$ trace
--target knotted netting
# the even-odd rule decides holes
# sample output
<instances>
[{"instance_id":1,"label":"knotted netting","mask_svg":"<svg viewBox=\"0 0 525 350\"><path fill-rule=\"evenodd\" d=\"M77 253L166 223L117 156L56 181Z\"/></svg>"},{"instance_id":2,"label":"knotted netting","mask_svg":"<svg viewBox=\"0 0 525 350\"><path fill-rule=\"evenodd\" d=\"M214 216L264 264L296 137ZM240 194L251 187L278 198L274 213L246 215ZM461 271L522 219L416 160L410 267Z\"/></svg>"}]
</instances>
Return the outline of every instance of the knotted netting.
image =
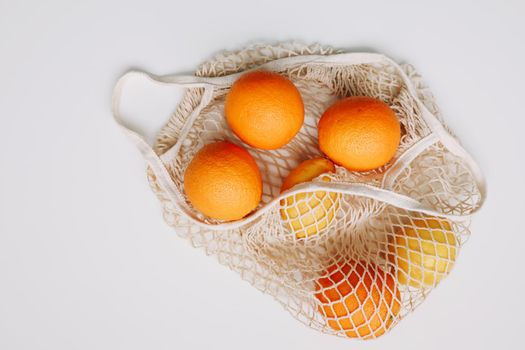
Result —
<instances>
[{"instance_id":1,"label":"knotted netting","mask_svg":"<svg viewBox=\"0 0 525 350\"><path fill-rule=\"evenodd\" d=\"M295 318L316 330L337 335L365 339L381 336L418 306L452 269L462 246L468 237L470 216L480 207L484 199L483 179L476 165L444 124L434 99L418 73L408 64L399 65L382 55L346 53L322 46L284 43L277 45L254 45L240 51L223 53L202 64L193 77L146 75L155 81L183 85L187 89L175 112L160 132L151 151L137 134L126 129L148 162L148 177L152 188L162 205L164 219L181 236L239 274L256 288L272 296ZM281 193L283 179L304 160L323 156L318 147L317 124L320 117L331 104L344 96L373 96L387 103L395 112L401 124L402 136L396 156L383 167L367 172L352 172L342 167ZM301 92L305 108L304 126L291 142L276 150L255 149L244 143L230 130L224 117L224 101L229 88L241 72L255 69L263 69L275 71L289 78ZM218 140L227 140L243 147L253 156L262 174L263 194L259 208L242 220L226 223L207 218L191 206L184 194L183 183L185 169L196 153L205 145ZM114 102L115 116L119 115L117 98ZM121 92L122 79L116 87L116 96Z\"/></svg>"}]
</instances>

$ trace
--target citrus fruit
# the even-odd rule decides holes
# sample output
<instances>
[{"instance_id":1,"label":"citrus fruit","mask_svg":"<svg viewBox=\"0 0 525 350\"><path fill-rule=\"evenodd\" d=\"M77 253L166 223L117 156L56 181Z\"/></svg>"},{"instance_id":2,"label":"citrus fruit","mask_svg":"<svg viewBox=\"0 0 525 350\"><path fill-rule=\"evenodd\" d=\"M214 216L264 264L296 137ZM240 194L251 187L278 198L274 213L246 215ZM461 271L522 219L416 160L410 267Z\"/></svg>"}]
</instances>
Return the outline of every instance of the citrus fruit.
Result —
<instances>
[{"instance_id":1,"label":"citrus fruit","mask_svg":"<svg viewBox=\"0 0 525 350\"><path fill-rule=\"evenodd\" d=\"M301 95L293 83L288 79L276 73L265 71L254 71L243 75L233 84L226 98L225 105L225 116L230 127L241 140L254 147L267 150L277 149L286 144L295 136L302 126L304 118L304 107Z\"/></svg>"},{"instance_id":2,"label":"citrus fruit","mask_svg":"<svg viewBox=\"0 0 525 350\"><path fill-rule=\"evenodd\" d=\"M398 316L400 309L400 293L393 276L371 263L352 261L344 264L336 264L329 267L325 277L319 279L317 284L315 297L320 301L319 311L326 318L328 326L337 331L344 331L347 337L368 339L378 337L385 333L390 327L394 319Z\"/></svg>"},{"instance_id":3,"label":"citrus fruit","mask_svg":"<svg viewBox=\"0 0 525 350\"><path fill-rule=\"evenodd\" d=\"M318 124L318 135L320 148L332 161L352 171L366 171L380 167L387 163L395 154L400 142L400 124L393 110L386 104L380 100L369 97L359 96L361 97L350 97L340 100L327 109L321 117Z\"/></svg>"},{"instance_id":4,"label":"citrus fruit","mask_svg":"<svg viewBox=\"0 0 525 350\"><path fill-rule=\"evenodd\" d=\"M228 221L240 219L257 207L262 195L262 184L261 175L256 163L249 153L241 147L228 142L219 141L205 146L198 151L186 169L184 176L184 191L190 203L197 209L210 218Z\"/></svg>"},{"instance_id":5,"label":"citrus fruit","mask_svg":"<svg viewBox=\"0 0 525 350\"><path fill-rule=\"evenodd\" d=\"M400 284L409 285L416 288L421 288L435 286L449 273L453 266L456 258L457 250L457 242L449 221L437 218L417 218L411 220L411 225L395 226L395 234L391 239L389 243L389 259L397 268L397 279Z\"/></svg>"},{"instance_id":6,"label":"citrus fruit","mask_svg":"<svg viewBox=\"0 0 525 350\"><path fill-rule=\"evenodd\" d=\"M309 237L316 234L320 231L328 226L334 219L336 210L339 206L338 194L334 192L317 191L308 193L301 193L289 196L281 200L280 214L287 227L299 238ZM288 190L297 184L309 181L327 172L335 172L335 165L330 161L324 158L314 158L303 162L286 177L281 188L281 192ZM330 181L328 177L324 177L322 181Z\"/></svg>"}]
</instances>

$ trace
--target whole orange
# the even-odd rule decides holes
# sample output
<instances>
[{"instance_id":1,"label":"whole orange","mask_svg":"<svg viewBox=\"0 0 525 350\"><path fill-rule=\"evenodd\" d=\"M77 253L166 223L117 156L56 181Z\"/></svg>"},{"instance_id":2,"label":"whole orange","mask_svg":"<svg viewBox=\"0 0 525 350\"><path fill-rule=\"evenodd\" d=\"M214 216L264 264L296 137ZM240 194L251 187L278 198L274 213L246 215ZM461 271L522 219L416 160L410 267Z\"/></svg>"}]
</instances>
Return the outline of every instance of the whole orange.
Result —
<instances>
[{"instance_id":1,"label":"whole orange","mask_svg":"<svg viewBox=\"0 0 525 350\"><path fill-rule=\"evenodd\" d=\"M375 98L361 96L359 97L348 97L337 102L327 109L322 116L318 124L319 144L320 148L333 162L353 171L365 171L374 169L382 166L392 159L395 154L400 142L400 124L394 111L385 103Z\"/></svg>"},{"instance_id":2,"label":"whole orange","mask_svg":"<svg viewBox=\"0 0 525 350\"><path fill-rule=\"evenodd\" d=\"M227 221L237 220L242 218L256 208L262 197L262 183L260 171L252 156L243 148L228 142L219 141L205 146L198 151L186 169L184 176L184 191L188 199L193 206L207 216L216 219Z\"/></svg>"},{"instance_id":3,"label":"whole orange","mask_svg":"<svg viewBox=\"0 0 525 350\"><path fill-rule=\"evenodd\" d=\"M379 268L375 264L354 261L343 264L336 264L329 267L325 277L319 279L316 288L316 297L321 303L318 310L327 320L328 326L337 331L344 331L347 337L367 339L379 337L386 332L392 324L394 318L398 316L400 309L400 293L393 276Z\"/></svg>"},{"instance_id":4,"label":"whole orange","mask_svg":"<svg viewBox=\"0 0 525 350\"><path fill-rule=\"evenodd\" d=\"M268 150L277 149L288 143L299 131L304 121L304 107L301 95L293 83L288 79L276 73L265 71L255 71L243 75L233 84L226 98L225 105L226 120L233 131L242 141L254 147Z\"/></svg>"}]
</instances>

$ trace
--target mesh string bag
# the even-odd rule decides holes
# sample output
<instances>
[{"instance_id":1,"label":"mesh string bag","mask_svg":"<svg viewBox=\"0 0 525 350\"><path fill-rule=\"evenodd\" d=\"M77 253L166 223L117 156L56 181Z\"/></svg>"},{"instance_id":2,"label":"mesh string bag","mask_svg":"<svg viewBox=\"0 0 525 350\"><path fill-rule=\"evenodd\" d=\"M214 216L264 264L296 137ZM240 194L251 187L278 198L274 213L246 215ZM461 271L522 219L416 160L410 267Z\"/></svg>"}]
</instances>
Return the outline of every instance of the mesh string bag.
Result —
<instances>
[{"instance_id":1,"label":"mesh string bag","mask_svg":"<svg viewBox=\"0 0 525 350\"><path fill-rule=\"evenodd\" d=\"M151 188L161 202L164 220L181 236L237 273L256 288L273 297L297 320L319 331L340 336L362 339L376 338L392 329L398 322L415 309L452 269L462 246L468 237L470 217L482 206L485 195L484 180L478 167L444 123L432 95L418 73L408 64L399 65L382 54L348 53L317 45L285 43L276 45L254 45L239 51L222 53L201 65L194 76L169 75L157 76L140 71L127 72L118 82L114 90L113 109L115 119L140 151L149 165L147 173ZM352 172L341 167L280 193L283 179L304 160L322 156L317 143L317 122L324 111L337 99L359 95L371 96L386 102L395 112L401 124L402 136L396 156L383 167L367 172ZM254 69L272 70L289 78L299 89L305 105L305 120L301 130L290 143L275 151L255 149L241 142L227 126L224 116L224 100L231 85L242 73ZM184 195L183 180L186 167L200 148L216 140L227 140L245 148L255 159L263 177L263 195L259 207L245 218L232 222L222 222L208 218L193 208ZM176 84L188 88L174 113L160 132L152 148L139 134L126 127L119 110L120 98L125 82L132 76L142 76L160 84Z\"/></svg>"}]
</instances>

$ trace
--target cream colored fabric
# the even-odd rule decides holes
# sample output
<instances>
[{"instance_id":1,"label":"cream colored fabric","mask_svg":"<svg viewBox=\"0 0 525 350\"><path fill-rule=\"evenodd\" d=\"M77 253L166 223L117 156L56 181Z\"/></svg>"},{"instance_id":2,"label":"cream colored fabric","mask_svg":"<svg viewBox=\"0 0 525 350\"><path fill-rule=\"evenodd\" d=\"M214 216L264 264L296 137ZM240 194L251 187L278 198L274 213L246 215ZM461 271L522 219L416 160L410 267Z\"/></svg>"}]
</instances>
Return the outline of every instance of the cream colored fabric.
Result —
<instances>
[{"instance_id":1,"label":"cream colored fabric","mask_svg":"<svg viewBox=\"0 0 525 350\"><path fill-rule=\"evenodd\" d=\"M149 166L148 173L152 189L161 201L166 222L195 246L204 248L207 254L216 256L221 263L231 268L257 288L274 297L297 319L315 329L344 336L345 332L330 328L319 311L319 298L315 297L317 282L330 266L358 261L396 276L402 272L399 266L387 258L395 238L405 232L418 232L421 222L433 223L433 217L439 216L450 221L458 250L469 235L469 217L480 208L485 197L485 183L478 166L444 125L433 97L411 65L399 65L382 54L340 52L317 45L281 44L276 46L256 45L237 52L224 53L203 64L194 76L155 76L145 72L131 71L124 75L116 84L113 100L113 113L118 123L141 152ZM366 95L380 98L394 109L402 125L403 134L397 155L390 163L379 169L365 173L350 172L340 167L324 181L317 179L280 194L279 190L284 177L303 160L321 155L317 145L317 121L324 110L338 98L352 95ZM224 96L239 74L252 69L263 69L276 71L290 78L301 92L305 105L305 123L298 135L290 143L278 150L268 151L254 149L242 143L228 128L223 115ZM263 199L258 209L242 220L226 223L207 218L191 207L183 193L183 171L196 153L205 143L225 139L245 147L255 159L263 176ZM134 75L144 75L161 84L175 84L189 88L175 113L161 131L152 149L139 134L127 128L119 110L121 92L127 80ZM334 218L314 236L300 239L284 224L280 214L282 199L294 194L318 191L338 193ZM437 282L424 287L400 286L401 313L392 313L393 324L415 309ZM407 227L413 227L412 231L402 231Z\"/></svg>"}]
</instances>

